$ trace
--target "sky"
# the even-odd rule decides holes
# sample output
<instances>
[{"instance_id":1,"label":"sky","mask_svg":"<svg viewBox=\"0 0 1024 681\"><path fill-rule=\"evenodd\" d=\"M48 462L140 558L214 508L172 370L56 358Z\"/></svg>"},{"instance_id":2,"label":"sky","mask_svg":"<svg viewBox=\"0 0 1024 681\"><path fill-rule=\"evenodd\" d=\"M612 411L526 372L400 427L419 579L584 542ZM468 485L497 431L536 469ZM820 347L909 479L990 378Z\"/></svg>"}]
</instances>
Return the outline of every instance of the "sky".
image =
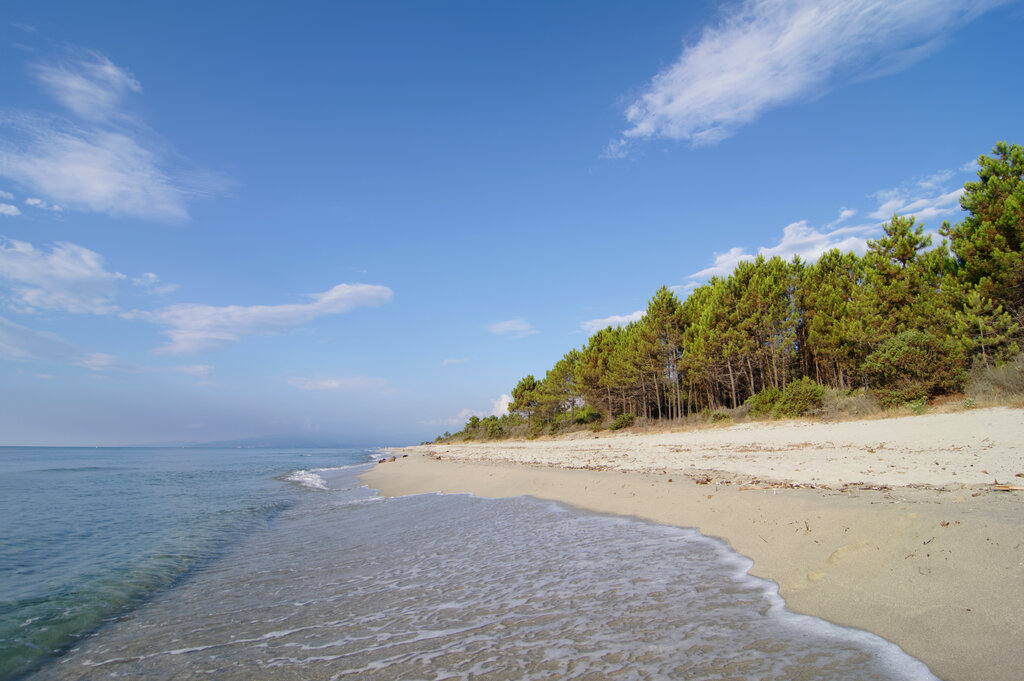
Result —
<instances>
[{"instance_id":1,"label":"sky","mask_svg":"<svg viewBox=\"0 0 1024 681\"><path fill-rule=\"evenodd\" d=\"M469 416L502 413L512 387L526 374L540 375L600 327L636 320L662 284L684 298L693 288L759 254L812 260L831 247L861 253L894 213L913 215L930 232L960 219L959 193L997 141L1024 142L1024 64L1016 48L1024 28L1024 2L1008 0L882 0L691 2L253 2L249 3L7 0L0 26L0 445L114 445L216 441L271 435L364 445L406 445L459 429Z\"/></svg>"}]
</instances>

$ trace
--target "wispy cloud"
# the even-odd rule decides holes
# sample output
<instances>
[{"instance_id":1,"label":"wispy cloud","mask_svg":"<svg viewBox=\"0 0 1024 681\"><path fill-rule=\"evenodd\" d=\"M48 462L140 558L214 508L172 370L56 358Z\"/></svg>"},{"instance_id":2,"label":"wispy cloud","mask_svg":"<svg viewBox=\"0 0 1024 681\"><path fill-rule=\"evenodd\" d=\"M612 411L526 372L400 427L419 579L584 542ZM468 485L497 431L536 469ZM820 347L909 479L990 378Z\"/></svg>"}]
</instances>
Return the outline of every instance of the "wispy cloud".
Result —
<instances>
[{"instance_id":1,"label":"wispy cloud","mask_svg":"<svg viewBox=\"0 0 1024 681\"><path fill-rule=\"evenodd\" d=\"M171 371L182 373L202 379L208 378L213 369L213 365L198 364L200 365L188 365L171 367Z\"/></svg>"},{"instance_id":2,"label":"wispy cloud","mask_svg":"<svg viewBox=\"0 0 1024 681\"><path fill-rule=\"evenodd\" d=\"M179 285L162 283L159 277L155 273L147 272L137 277L133 277L131 281L137 287L147 293L158 295L163 295L171 293L179 289Z\"/></svg>"},{"instance_id":3,"label":"wispy cloud","mask_svg":"<svg viewBox=\"0 0 1024 681\"><path fill-rule=\"evenodd\" d=\"M954 175L953 171L941 171L897 187L876 192L874 196L879 202L877 209L870 213L870 217L880 220L887 221L895 214L915 216L919 222L930 222L940 218L955 217L960 211L960 199L964 192L962 184L955 186L953 182ZM960 172L969 172L977 169L966 166Z\"/></svg>"},{"instance_id":4,"label":"wispy cloud","mask_svg":"<svg viewBox=\"0 0 1024 681\"><path fill-rule=\"evenodd\" d=\"M447 366L465 363L470 361L470 358L466 358L448 359L444 359L441 366Z\"/></svg>"},{"instance_id":5,"label":"wispy cloud","mask_svg":"<svg viewBox=\"0 0 1024 681\"><path fill-rule=\"evenodd\" d=\"M584 321L581 324L581 330L589 333L593 333L609 326L625 326L632 322L639 321L644 315L644 310L638 310L625 315L614 315L603 318Z\"/></svg>"},{"instance_id":6,"label":"wispy cloud","mask_svg":"<svg viewBox=\"0 0 1024 681\"><path fill-rule=\"evenodd\" d=\"M716 254L711 265L688 276L689 282L680 289L689 292L699 283L715 276L725 277L731 274L739 262L754 259L758 254L768 258L777 256L787 260L797 255L804 261L813 261L829 250L851 251L863 256L867 248L867 240L877 235L884 223L897 214L916 217L919 222L934 221L938 218L953 218L960 212L959 200L963 193L962 176L974 169L968 163L956 172L944 170L909 181L898 187L875 192L872 196L877 202L877 207L866 216L872 221L849 225L847 221L856 216L858 211L845 207L841 208L837 219L819 228L811 226L805 219L783 227L782 237L775 245L759 247L755 255L741 247L735 247L723 253Z\"/></svg>"},{"instance_id":7,"label":"wispy cloud","mask_svg":"<svg viewBox=\"0 0 1024 681\"><path fill-rule=\"evenodd\" d=\"M362 284L340 284L325 292L307 295L309 302L278 305L228 306L215 306L199 304L181 304L169 306L152 312L134 312L133 317L145 319L166 328L164 332L170 339L170 343L158 348L158 352L169 354L182 354L209 351L237 342L244 336L279 333L325 316L343 313L357 307L382 305L392 301L393 292L385 286Z\"/></svg>"},{"instance_id":8,"label":"wispy cloud","mask_svg":"<svg viewBox=\"0 0 1024 681\"><path fill-rule=\"evenodd\" d=\"M58 64L37 64L32 68L38 79L58 102L82 119L103 122L127 116L120 108L124 97L128 93L141 93L142 86L130 73L114 64L103 55L91 52L76 60Z\"/></svg>"},{"instance_id":9,"label":"wispy cloud","mask_svg":"<svg viewBox=\"0 0 1024 681\"><path fill-rule=\"evenodd\" d=\"M783 230L783 236L775 246L758 248L757 254L766 258L779 257L785 260L789 260L796 256L805 261L814 261L827 251L837 249L844 252L851 251L863 255L866 250L866 241L872 232L877 231L879 224L874 223L823 231L810 226L806 221L800 221L786 226ZM732 273L738 263L745 260L752 260L757 256L737 247L716 256L712 265L688 276L693 280L704 280L716 276L724 277Z\"/></svg>"},{"instance_id":10,"label":"wispy cloud","mask_svg":"<svg viewBox=\"0 0 1024 681\"><path fill-rule=\"evenodd\" d=\"M607 149L608 156L625 156L632 141L659 138L689 141L693 145L715 144L756 119L762 112L805 98L815 97L844 82L883 75L905 69L940 47L950 32L1008 0L746 0L725 8L717 22L706 27L698 41L685 46L678 60L654 77L642 95L625 110L630 126Z\"/></svg>"},{"instance_id":11,"label":"wispy cloud","mask_svg":"<svg viewBox=\"0 0 1024 681\"><path fill-rule=\"evenodd\" d=\"M102 256L95 252L73 243L59 242L48 252L37 250L31 243L0 239L0 279L6 282L10 290L8 302L14 309L24 312L44 310L57 310L82 314L110 314L118 310L113 301L117 282L126 278L122 273L106 271Z\"/></svg>"},{"instance_id":12,"label":"wispy cloud","mask_svg":"<svg viewBox=\"0 0 1024 681\"><path fill-rule=\"evenodd\" d=\"M288 381L291 385L302 390L317 391L331 391L351 393L382 392L392 392L386 379L382 378L363 376L354 376L352 377L330 378L293 378Z\"/></svg>"},{"instance_id":13,"label":"wispy cloud","mask_svg":"<svg viewBox=\"0 0 1024 681\"><path fill-rule=\"evenodd\" d=\"M537 333L537 331L532 325L521 318L517 318L494 323L487 326L488 331L496 335L502 335L514 338L520 338Z\"/></svg>"},{"instance_id":14,"label":"wispy cloud","mask_svg":"<svg viewBox=\"0 0 1024 681\"><path fill-rule=\"evenodd\" d=\"M21 214L20 210L16 206L9 204L4 203L0 203L0 215L12 216L17 216Z\"/></svg>"},{"instance_id":15,"label":"wispy cloud","mask_svg":"<svg viewBox=\"0 0 1024 681\"><path fill-rule=\"evenodd\" d=\"M187 220L189 201L210 191L220 192L227 184L212 173L195 173L176 168L175 156L156 135L132 115L126 105L127 96L141 93L141 85L128 71L96 52L74 55L59 63L36 63L31 70L37 80L69 114L71 118L17 110L0 111L0 175L45 198L29 199L42 208L97 212L117 216L131 216L164 221Z\"/></svg>"},{"instance_id":16,"label":"wispy cloud","mask_svg":"<svg viewBox=\"0 0 1024 681\"><path fill-rule=\"evenodd\" d=\"M94 372L100 373L112 370L124 370L128 369L112 355L101 353L92 353L84 352L58 335L25 327L0 317L0 358L12 361L35 361L82 367Z\"/></svg>"},{"instance_id":17,"label":"wispy cloud","mask_svg":"<svg viewBox=\"0 0 1024 681\"><path fill-rule=\"evenodd\" d=\"M837 249L844 252L850 251L863 255L866 250L866 239L881 226L879 222L846 226L838 226L857 212L844 207L836 220L819 229L811 226L804 220L792 223L783 228L783 235L775 245L759 248L756 253L766 258L779 257L787 261L797 256L804 261L814 261L827 251ZM711 265L688 276L691 281L685 288L691 291L698 282L717 276L728 277L742 260L752 260L757 256L739 247L735 247L726 252L716 255Z\"/></svg>"},{"instance_id":18,"label":"wispy cloud","mask_svg":"<svg viewBox=\"0 0 1024 681\"><path fill-rule=\"evenodd\" d=\"M25 199L25 204L37 208L54 212L62 212L63 210L61 206L54 204L50 204L43 200L35 197Z\"/></svg>"},{"instance_id":19,"label":"wispy cloud","mask_svg":"<svg viewBox=\"0 0 1024 681\"><path fill-rule=\"evenodd\" d=\"M124 374L183 373L202 379L206 379L214 368L210 365L193 365L164 367L138 366L124 362L112 354L85 351L56 334L30 328L0 317L0 359L18 362L36 362L84 368L96 374L107 374L115 371Z\"/></svg>"}]
</instances>

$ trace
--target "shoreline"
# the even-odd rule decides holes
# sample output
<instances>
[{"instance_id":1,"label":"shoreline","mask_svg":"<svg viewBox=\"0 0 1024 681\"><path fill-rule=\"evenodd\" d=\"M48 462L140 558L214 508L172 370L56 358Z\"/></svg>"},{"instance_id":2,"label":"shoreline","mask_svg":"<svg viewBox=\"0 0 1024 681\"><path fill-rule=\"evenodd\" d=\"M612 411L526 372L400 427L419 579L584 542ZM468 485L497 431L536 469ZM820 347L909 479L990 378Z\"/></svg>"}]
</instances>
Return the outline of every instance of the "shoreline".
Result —
<instances>
[{"instance_id":1,"label":"shoreline","mask_svg":"<svg viewBox=\"0 0 1024 681\"><path fill-rule=\"evenodd\" d=\"M628 516L694 529L719 538L755 562L750 574L777 582L788 609L880 635L927 664L938 677L950 681L1018 679L1024 664L1019 632L1024 631L1024 491L998 491L991 483L1024 484L1024 410L1001 408L835 424L801 422L744 424L729 427L653 434L591 434L553 440L444 443L394 450L396 462L378 465L359 477L387 497L431 492L470 493L483 497L534 496L593 511Z\"/></svg>"}]
</instances>

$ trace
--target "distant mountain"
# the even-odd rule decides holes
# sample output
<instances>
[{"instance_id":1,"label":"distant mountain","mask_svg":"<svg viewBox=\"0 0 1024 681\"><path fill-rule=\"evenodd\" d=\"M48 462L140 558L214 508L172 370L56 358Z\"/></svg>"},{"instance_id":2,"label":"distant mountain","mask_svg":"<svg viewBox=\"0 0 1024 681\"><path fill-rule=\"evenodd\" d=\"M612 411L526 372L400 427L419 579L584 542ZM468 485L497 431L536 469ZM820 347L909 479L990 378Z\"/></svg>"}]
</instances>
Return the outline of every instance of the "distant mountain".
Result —
<instances>
[{"instance_id":1,"label":"distant mountain","mask_svg":"<svg viewBox=\"0 0 1024 681\"><path fill-rule=\"evenodd\" d=\"M339 448L376 447L379 443L345 442L325 436L313 436L306 434L278 434L227 440L204 442L187 442L183 441L173 442L149 443L140 446L149 447L206 448Z\"/></svg>"}]
</instances>

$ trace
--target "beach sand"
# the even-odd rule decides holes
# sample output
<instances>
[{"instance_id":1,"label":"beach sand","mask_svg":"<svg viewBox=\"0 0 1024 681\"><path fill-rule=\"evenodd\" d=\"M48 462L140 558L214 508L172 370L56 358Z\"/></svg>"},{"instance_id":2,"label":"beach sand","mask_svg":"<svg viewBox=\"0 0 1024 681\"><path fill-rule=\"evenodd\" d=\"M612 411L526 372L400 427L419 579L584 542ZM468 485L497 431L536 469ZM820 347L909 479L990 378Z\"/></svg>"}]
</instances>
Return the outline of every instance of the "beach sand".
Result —
<instances>
[{"instance_id":1,"label":"beach sand","mask_svg":"<svg viewBox=\"0 0 1024 681\"><path fill-rule=\"evenodd\" d=\"M754 561L753 574L776 581L789 609L873 632L896 643L946 681L1016 681L1024 677L1024 491L999 491L993 483L1024 488L1024 432L1024 410L999 408L842 423L782 422L643 434L584 433L562 439L428 445L393 451L397 461L379 465L362 476L364 482L388 497L430 492L469 493L485 497L529 495L595 511L633 516L697 530L721 538Z\"/></svg>"}]
</instances>

